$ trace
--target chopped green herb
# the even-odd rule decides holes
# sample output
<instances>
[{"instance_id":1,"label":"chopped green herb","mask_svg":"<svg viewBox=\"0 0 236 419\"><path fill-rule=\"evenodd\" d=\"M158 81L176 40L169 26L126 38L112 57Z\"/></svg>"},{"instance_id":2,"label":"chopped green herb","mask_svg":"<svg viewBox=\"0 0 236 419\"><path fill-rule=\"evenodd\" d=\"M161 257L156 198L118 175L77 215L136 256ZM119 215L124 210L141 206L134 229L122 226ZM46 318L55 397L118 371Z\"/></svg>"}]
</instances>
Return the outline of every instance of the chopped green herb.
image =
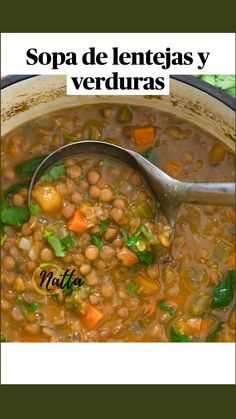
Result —
<instances>
[{"instance_id":1,"label":"chopped green herb","mask_svg":"<svg viewBox=\"0 0 236 419\"><path fill-rule=\"evenodd\" d=\"M27 304L26 307L27 311L30 312L34 312L38 310L41 306L41 304L37 303L29 303L31 304Z\"/></svg>"},{"instance_id":2,"label":"chopped green herb","mask_svg":"<svg viewBox=\"0 0 236 419\"><path fill-rule=\"evenodd\" d=\"M18 295L16 298L16 303L20 305L23 305L24 304L22 296Z\"/></svg>"},{"instance_id":3,"label":"chopped green herb","mask_svg":"<svg viewBox=\"0 0 236 419\"><path fill-rule=\"evenodd\" d=\"M105 233L107 231L109 223L109 220L102 220L100 225L101 227L102 232Z\"/></svg>"},{"instance_id":4,"label":"chopped green herb","mask_svg":"<svg viewBox=\"0 0 236 419\"><path fill-rule=\"evenodd\" d=\"M64 138L69 141L75 142L79 141L79 137L78 139L77 137L70 134L66 134L65 136L64 134Z\"/></svg>"},{"instance_id":5,"label":"chopped green herb","mask_svg":"<svg viewBox=\"0 0 236 419\"><path fill-rule=\"evenodd\" d=\"M117 117L118 118L118 122L123 123L130 123L132 121L133 117L133 115L131 111L128 106L123 106L120 110Z\"/></svg>"},{"instance_id":6,"label":"chopped green herb","mask_svg":"<svg viewBox=\"0 0 236 419\"><path fill-rule=\"evenodd\" d=\"M142 154L143 157L150 161L152 161L152 158L153 160L155 148L160 146L160 142L158 140L155 142L155 146L147 150L143 153Z\"/></svg>"},{"instance_id":7,"label":"chopped green herb","mask_svg":"<svg viewBox=\"0 0 236 419\"><path fill-rule=\"evenodd\" d=\"M170 337L172 342L192 342L194 341L190 338L181 333L175 326L172 326L170 332Z\"/></svg>"},{"instance_id":8,"label":"chopped green herb","mask_svg":"<svg viewBox=\"0 0 236 419\"><path fill-rule=\"evenodd\" d=\"M3 197L0 202L0 206L1 212L8 207L9 207L8 199L5 197Z\"/></svg>"},{"instance_id":9,"label":"chopped green herb","mask_svg":"<svg viewBox=\"0 0 236 419\"><path fill-rule=\"evenodd\" d=\"M39 205L38 205L35 203L31 202L29 206L29 208L30 214L35 215L39 215L41 212Z\"/></svg>"},{"instance_id":10,"label":"chopped green herb","mask_svg":"<svg viewBox=\"0 0 236 419\"><path fill-rule=\"evenodd\" d=\"M137 255L141 262L142 262L147 265L150 265L155 263L155 257L153 253L151 251L147 250L139 250L138 247L138 242L140 242L140 238L137 236L134 235L129 238L129 239L125 241L125 245L128 247Z\"/></svg>"},{"instance_id":11,"label":"chopped green herb","mask_svg":"<svg viewBox=\"0 0 236 419\"><path fill-rule=\"evenodd\" d=\"M61 177L65 175L65 166L63 165L57 165L59 166L55 166L49 170L49 172L45 175L41 177L41 181L52 181L56 180Z\"/></svg>"},{"instance_id":12,"label":"chopped green herb","mask_svg":"<svg viewBox=\"0 0 236 419\"><path fill-rule=\"evenodd\" d=\"M29 321L29 314L33 312L36 312L41 306L41 304L35 302L35 303L26 304L21 296L18 296L16 300L16 303L22 306L23 310L23 313L25 320Z\"/></svg>"},{"instance_id":13,"label":"chopped green herb","mask_svg":"<svg viewBox=\"0 0 236 419\"><path fill-rule=\"evenodd\" d=\"M126 242L128 239L128 234L125 229L121 228L120 231L121 234L124 241Z\"/></svg>"},{"instance_id":14,"label":"chopped green herb","mask_svg":"<svg viewBox=\"0 0 236 419\"><path fill-rule=\"evenodd\" d=\"M73 247L75 245L75 241L74 237L70 234L69 234L63 238L60 238L55 232L45 230L43 235L47 240L53 249L56 256L60 257L64 257L69 248Z\"/></svg>"},{"instance_id":15,"label":"chopped green herb","mask_svg":"<svg viewBox=\"0 0 236 419\"><path fill-rule=\"evenodd\" d=\"M66 253L64 249L60 239L58 235L55 233L51 231L46 231L48 230L44 231L43 235L49 243L53 249L56 256L60 257L64 257Z\"/></svg>"},{"instance_id":16,"label":"chopped green herb","mask_svg":"<svg viewBox=\"0 0 236 419\"><path fill-rule=\"evenodd\" d=\"M175 316L176 312L176 310L172 307L170 303L169 303L164 300L160 300L157 305L158 305L159 308L163 311L167 313L172 316Z\"/></svg>"},{"instance_id":17,"label":"chopped green herb","mask_svg":"<svg viewBox=\"0 0 236 419\"><path fill-rule=\"evenodd\" d=\"M156 243L156 239L154 237L150 232L145 226L141 226L140 230L146 238L151 244L155 244Z\"/></svg>"},{"instance_id":18,"label":"chopped green herb","mask_svg":"<svg viewBox=\"0 0 236 419\"><path fill-rule=\"evenodd\" d=\"M62 290L65 296L66 295L70 295L72 293L73 289L73 288L70 283L70 275L66 275L65 278L64 284L65 284L62 289Z\"/></svg>"},{"instance_id":19,"label":"chopped green herb","mask_svg":"<svg viewBox=\"0 0 236 419\"><path fill-rule=\"evenodd\" d=\"M134 293L138 290L139 286L138 284L132 281L132 282L129 283L126 289L129 293Z\"/></svg>"},{"instance_id":20,"label":"chopped green herb","mask_svg":"<svg viewBox=\"0 0 236 419\"><path fill-rule=\"evenodd\" d=\"M16 226L20 226L29 219L29 212L28 208L14 207L6 206L8 207L4 206L1 209L1 222L4 224Z\"/></svg>"},{"instance_id":21,"label":"chopped green herb","mask_svg":"<svg viewBox=\"0 0 236 419\"><path fill-rule=\"evenodd\" d=\"M234 297L234 292L235 274L235 270L233 269L229 269L222 278L218 285L215 286L213 292L212 308L219 308L224 307L230 304Z\"/></svg>"},{"instance_id":22,"label":"chopped green herb","mask_svg":"<svg viewBox=\"0 0 236 419\"><path fill-rule=\"evenodd\" d=\"M143 250L145 251L140 251L136 253L140 260L142 262L146 265L151 265L155 263L155 257L153 253L148 250Z\"/></svg>"},{"instance_id":23,"label":"chopped green herb","mask_svg":"<svg viewBox=\"0 0 236 419\"><path fill-rule=\"evenodd\" d=\"M98 233L93 233L95 234L91 234L90 239L91 243L96 246L102 251L104 249L104 245L101 238Z\"/></svg>"},{"instance_id":24,"label":"chopped green herb","mask_svg":"<svg viewBox=\"0 0 236 419\"><path fill-rule=\"evenodd\" d=\"M74 295L68 295L70 296L66 296L65 301L66 306L70 311L74 312L78 312L79 305L75 300L73 296Z\"/></svg>"},{"instance_id":25,"label":"chopped green herb","mask_svg":"<svg viewBox=\"0 0 236 419\"><path fill-rule=\"evenodd\" d=\"M3 246L3 245L6 240L8 236L6 233L1 237L1 246Z\"/></svg>"},{"instance_id":26,"label":"chopped green herb","mask_svg":"<svg viewBox=\"0 0 236 419\"><path fill-rule=\"evenodd\" d=\"M160 203L156 198L155 202L156 208L159 209L161 208L161 204Z\"/></svg>"},{"instance_id":27,"label":"chopped green herb","mask_svg":"<svg viewBox=\"0 0 236 419\"><path fill-rule=\"evenodd\" d=\"M149 160L151 157L153 153L154 149L155 148L151 148L147 150L142 154L143 157Z\"/></svg>"},{"instance_id":28,"label":"chopped green herb","mask_svg":"<svg viewBox=\"0 0 236 419\"><path fill-rule=\"evenodd\" d=\"M68 234L68 235L61 239L60 240L63 248L65 252L70 248L75 246L75 238L70 234Z\"/></svg>"},{"instance_id":29,"label":"chopped green herb","mask_svg":"<svg viewBox=\"0 0 236 419\"><path fill-rule=\"evenodd\" d=\"M25 320L29 321L29 317L30 313L36 312L40 307L41 305L37 303L31 303L33 304L26 305L24 306L23 313Z\"/></svg>"},{"instance_id":30,"label":"chopped green herb","mask_svg":"<svg viewBox=\"0 0 236 419\"><path fill-rule=\"evenodd\" d=\"M139 236L133 235L125 241L125 245L135 251L137 250L136 245L140 240Z\"/></svg>"},{"instance_id":31,"label":"chopped green herb","mask_svg":"<svg viewBox=\"0 0 236 419\"><path fill-rule=\"evenodd\" d=\"M44 155L32 160L26 162L17 166L16 167L16 172L21 175L24 176L32 176L38 167L47 156L48 155Z\"/></svg>"}]
</instances>

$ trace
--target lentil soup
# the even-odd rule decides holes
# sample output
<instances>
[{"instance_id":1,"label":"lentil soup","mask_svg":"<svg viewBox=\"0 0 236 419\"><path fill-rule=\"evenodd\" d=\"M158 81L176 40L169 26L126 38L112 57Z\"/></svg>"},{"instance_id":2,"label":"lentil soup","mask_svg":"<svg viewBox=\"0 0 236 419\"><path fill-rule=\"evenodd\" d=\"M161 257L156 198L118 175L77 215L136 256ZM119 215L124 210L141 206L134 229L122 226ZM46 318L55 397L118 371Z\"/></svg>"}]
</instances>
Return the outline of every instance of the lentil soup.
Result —
<instances>
[{"instance_id":1,"label":"lentil soup","mask_svg":"<svg viewBox=\"0 0 236 419\"><path fill-rule=\"evenodd\" d=\"M2 339L8 341L83 342L114 341L197 342L206 341L235 342L234 208L182 205L173 232L169 227L157 200L140 174L125 164L106 156L100 155L81 155L66 159L48 170L33 188L31 205L27 206L29 182L37 167L47 154L70 142L88 139L104 141L137 151L174 178L189 181L221 182L234 180L234 158L231 150L212 136L186 121L148 107L98 104L67 109L35 119L4 136L2 140L2 180L1 221L2 271L1 281ZM57 273L66 272L64 288L54 288L53 293L39 292L34 282L40 268ZM68 272L72 272L83 280L81 286L68 286L70 279Z\"/></svg>"}]
</instances>

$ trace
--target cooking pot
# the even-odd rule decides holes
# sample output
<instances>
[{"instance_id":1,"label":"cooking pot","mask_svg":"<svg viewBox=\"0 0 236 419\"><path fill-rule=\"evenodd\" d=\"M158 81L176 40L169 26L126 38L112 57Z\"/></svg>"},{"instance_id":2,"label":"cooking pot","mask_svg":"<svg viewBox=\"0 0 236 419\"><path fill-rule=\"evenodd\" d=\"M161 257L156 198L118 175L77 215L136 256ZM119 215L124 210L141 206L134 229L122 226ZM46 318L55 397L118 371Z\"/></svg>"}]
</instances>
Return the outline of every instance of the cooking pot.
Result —
<instances>
[{"instance_id":1,"label":"cooking pot","mask_svg":"<svg viewBox=\"0 0 236 419\"><path fill-rule=\"evenodd\" d=\"M165 112L169 112L174 114L193 123L227 144L232 150L234 149L235 127L235 100L231 97L212 86L198 79L191 76L173 76L170 80L170 95L166 96L155 96L151 95L143 96L134 96L130 95L120 96L101 96L97 95L91 96L68 96L66 93L66 76L12 76L3 77L1 80L2 98L1 96L2 108L2 136L17 126L42 115L65 108L98 103L125 103L133 105L137 105L148 106Z\"/></svg>"}]
</instances>

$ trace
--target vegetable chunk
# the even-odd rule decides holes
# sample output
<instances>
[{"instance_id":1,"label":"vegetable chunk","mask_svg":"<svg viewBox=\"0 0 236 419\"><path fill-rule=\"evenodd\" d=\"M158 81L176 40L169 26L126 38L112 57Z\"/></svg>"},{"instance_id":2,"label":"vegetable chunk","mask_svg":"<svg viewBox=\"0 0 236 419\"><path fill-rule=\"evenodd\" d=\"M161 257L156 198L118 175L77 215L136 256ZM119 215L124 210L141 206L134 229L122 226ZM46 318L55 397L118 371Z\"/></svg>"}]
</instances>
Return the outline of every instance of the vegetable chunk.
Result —
<instances>
[{"instance_id":1,"label":"vegetable chunk","mask_svg":"<svg viewBox=\"0 0 236 419\"><path fill-rule=\"evenodd\" d=\"M144 146L151 145L153 142L155 138L155 130L153 126L150 126L146 127L139 127L134 129L134 137L136 145L140 146Z\"/></svg>"},{"instance_id":2,"label":"vegetable chunk","mask_svg":"<svg viewBox=\"0 0 236 419\"><path fill-rule=\"evenodd\" d=\"M36 187L32 195L40 205L45 212L50 213L55 212L60 210L62 206L62 199L60 195L55 188L55 187L49 184L43 184Z\"/></svg>"},{"instance_id":3,"label":"vegetable chunk","mask_svg":"<svg viewBox=\"0 0 236 419\"><path fill-rule=\"evenodd\" d=\"M68 228L72 231L76 233L80 233L84 232L88 228L85 216L79 211L81 210L77 210L74 215L70 220L68 224Z\"/></svg>"},{"instance_id":4,"label":"vegetable chunk","mask_svg":"<svg viewBox=\"0 0 236 419\"><path fill-rule=\"evenodd\" d=\"M88 329L92 329L96 327L99 322L101 321L104 316L104 315L101 311L89 304L85 304L87 305L83 308L83 313L81 318L83 323Z\"/></svg>"},{"instance_id":5,"label":"vegetable chunk","mask_svg":"<svg viewBox=\"0 0 236 419\"><path fill-rule=\"evenodd\" d=\"M123 265L127 267L133 266L135 264L139 262L139 260L135 253L129 249L125 247L124 248L118 251L117 254L117 258L122 261Z\"/></svg>"},{"instance_id":6,"label":"vegetable chunk","mask_svg":"<svg viewBox=\"0 0 236 419\"><path fill-rule=\"evenodd\" d=\"M158 291L159 287L158 284L149 278L143 275L139 274L135 277L135 282L139 285L139 289L138 289L137 293L143 295L151 295Z\"/></svg>"}]
</instances>

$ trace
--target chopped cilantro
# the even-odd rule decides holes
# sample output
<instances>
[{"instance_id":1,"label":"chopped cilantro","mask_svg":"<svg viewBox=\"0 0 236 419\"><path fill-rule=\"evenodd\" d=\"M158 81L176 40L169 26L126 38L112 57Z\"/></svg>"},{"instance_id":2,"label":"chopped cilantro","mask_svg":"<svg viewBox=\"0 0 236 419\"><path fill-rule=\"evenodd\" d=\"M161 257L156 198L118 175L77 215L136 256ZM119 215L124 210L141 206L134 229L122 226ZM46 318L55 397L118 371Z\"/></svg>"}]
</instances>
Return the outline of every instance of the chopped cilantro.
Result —
<instances>
[{"instance_id":1,"label":"chopped cilantro","mask_svg":"<svg viewBox=\"0 0 236 419\"><path fill-rule=\"evenodd\" d=\"M139 286L138 284L133 281L132 281L128 284L127 288L126 288L129 293L134 293L138 290Z\"/></svg>"},{"instance_id":2,"label":"chopped cilantro","mask_svg":"<svg viewBox=\"0 0 236 419\"><path fill-rule=\"evenodd\" d=\"M39 205L38 205L35 203L31 202L29 206L29 208L30 214L35 215L39 215L41 212Z\"/></svg>"},{"instance_id":3,"label":"chopped cilantro","mask_svg":"<svg viewBox=\"0 0 236 419\"><path fill-rule=\"evenodd\" d=\"M109 223L109 220L102 220L100 225L101 227L101 229L103 233L107 231Z\"/></svg>"},{"instance_id":4,"label":"chopped cilantro","mask_svg":"<svg viewBox=\"0 0 236 419\"><path fill-rule=\"evenodd\" d=\"M91 234L90 239L91 243L96 246L102 251L104 247L104 245L101 238L98 233L93 233L95 234Z\"/></svg>"},{"instance_id":5,"label":"chopped cilantro","mask_svg":"<svg viewBox=\"0 0 236 419\"><path fill-rule=\"evenodd\" d=\"M49 172L45 175L41 177L41 181L52 181L56 180L61 177L65 175L65 166L63 165L57 165L59 166L55 166L49 170Z\"/></svg>"}]
</instances>

